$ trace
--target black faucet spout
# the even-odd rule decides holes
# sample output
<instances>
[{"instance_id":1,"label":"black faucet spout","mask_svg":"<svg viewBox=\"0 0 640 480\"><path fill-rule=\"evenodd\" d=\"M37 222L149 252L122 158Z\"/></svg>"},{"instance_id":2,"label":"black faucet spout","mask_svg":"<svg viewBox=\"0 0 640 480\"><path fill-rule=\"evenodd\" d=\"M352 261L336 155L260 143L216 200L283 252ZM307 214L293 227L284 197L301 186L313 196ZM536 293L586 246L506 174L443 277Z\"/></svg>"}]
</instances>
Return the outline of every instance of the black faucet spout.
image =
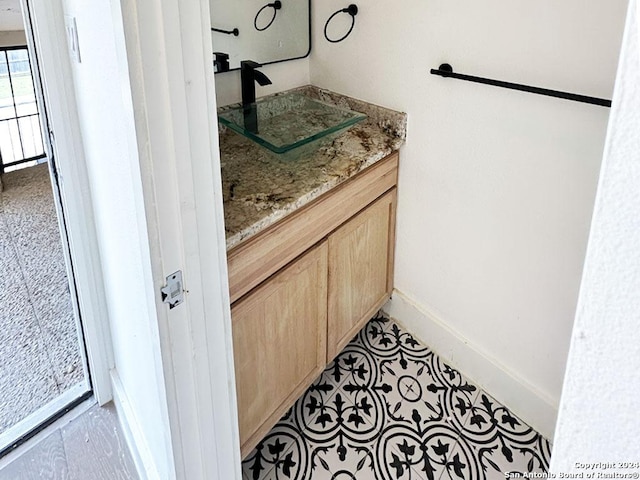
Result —
<instances>
[{"instance_id":1,"label":"black faucet spout","mask_svg":"<svg viewBox=\"0 0 640 480\"><path fill-rule=\"evenodd\" d=\"M272 84L272 81L262 72L257 70L253 70L255 80L260 86L264 86Z\"/></svg>"},{"instance_id":2,"label":"black faucet spout","mask_svg":"<svg viewBox=\"0 0 640 480\"><path fill-rule=\"evenodd\" d=\"M262 65L250 60L241 61L241 81L242 101L244 116L245 129L253 133L258 133L257 112L255 102L256 101L255 86L256 82L262 86L268 85L272 83L270 79L262 72L255 70Z\"/></svg>"}]
</instances>

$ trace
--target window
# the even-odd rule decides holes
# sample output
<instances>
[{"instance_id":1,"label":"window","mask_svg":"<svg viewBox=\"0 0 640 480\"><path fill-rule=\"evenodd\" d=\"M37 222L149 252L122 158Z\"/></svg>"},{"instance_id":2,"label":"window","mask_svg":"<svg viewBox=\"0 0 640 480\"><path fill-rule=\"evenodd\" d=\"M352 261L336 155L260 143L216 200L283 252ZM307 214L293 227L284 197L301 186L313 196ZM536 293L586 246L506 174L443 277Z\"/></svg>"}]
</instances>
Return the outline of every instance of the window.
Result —
<instances>
[{"instance_id":1,"label":"window","mask_svg":"<svg viewBox=\"0 0 640 480\"><path fill-rule=\"evenodd\" d=\"M0 48L0 173L34 161L45 157L40 120L27 47Z\"/></svg>"}]
</instances>

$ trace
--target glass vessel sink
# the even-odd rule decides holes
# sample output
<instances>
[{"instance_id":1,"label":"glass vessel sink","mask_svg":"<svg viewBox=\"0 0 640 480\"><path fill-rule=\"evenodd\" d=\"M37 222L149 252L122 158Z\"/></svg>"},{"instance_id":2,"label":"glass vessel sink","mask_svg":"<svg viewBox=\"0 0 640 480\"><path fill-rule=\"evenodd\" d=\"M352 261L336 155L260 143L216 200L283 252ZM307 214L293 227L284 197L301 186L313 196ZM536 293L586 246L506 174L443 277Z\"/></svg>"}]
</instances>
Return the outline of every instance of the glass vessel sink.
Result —
<instances>
[{"instance_id":1,"label":"glass vessel sink","mask_svg":"<svg viewBox=\"0 0 640 480\"><path fill-rule=\"evenodd\" d=\"M221 123L236 132L277 154L285 154L304 145L315 145L320 140L331 140L353 125L365 119L366 115L324 103L296 92L282 94L259 100L246 108L240 106L219 114L218 118Z\"/></svg>"}]
</instances>

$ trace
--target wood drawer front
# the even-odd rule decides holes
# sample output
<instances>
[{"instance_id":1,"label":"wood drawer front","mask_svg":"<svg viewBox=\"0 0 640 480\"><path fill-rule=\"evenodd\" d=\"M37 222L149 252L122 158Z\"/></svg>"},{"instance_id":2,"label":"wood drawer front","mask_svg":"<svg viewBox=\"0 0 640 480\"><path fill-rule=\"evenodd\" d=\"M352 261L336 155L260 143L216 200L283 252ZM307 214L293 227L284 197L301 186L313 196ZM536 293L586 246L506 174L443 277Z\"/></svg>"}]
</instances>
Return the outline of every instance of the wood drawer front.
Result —
<instances>
[{"instance_id":1,"label":"wood drawer front","mask_svg":"<svg viewBox=\"0 0 640 480\"><path fill-rule=\"evenodd\" d=\"M394 188L354 217L329 236L328 323L327 362L331 361L360 329L388 299L392 290L396 199L396 189Z\"/></svg>"},{"instance_id":2,"label":"wood drawer front","mask_svg":"<svg viewBox=\"0 0 640 480\"><path fill-rule=\"evenodd\" d=\"M228 258L229 283L231 304L330 233L377 198L397 184L398 153L396 152L325 194L313 202L291 214L244 243L229 251Z\"/></svg>"},{"instance_id":3,"label":"wood drawer front","mask_svg":"<svg viewBox=\"0 0 640 480\"><path fill-rule=\"evenodd\" d=\"M326 365L327 291L327 242L325 241L271 278L232 307L232 321L234 354L241 449L243 457L250 452L308 386L322 371Z\"/></svg>"}]
</instances>

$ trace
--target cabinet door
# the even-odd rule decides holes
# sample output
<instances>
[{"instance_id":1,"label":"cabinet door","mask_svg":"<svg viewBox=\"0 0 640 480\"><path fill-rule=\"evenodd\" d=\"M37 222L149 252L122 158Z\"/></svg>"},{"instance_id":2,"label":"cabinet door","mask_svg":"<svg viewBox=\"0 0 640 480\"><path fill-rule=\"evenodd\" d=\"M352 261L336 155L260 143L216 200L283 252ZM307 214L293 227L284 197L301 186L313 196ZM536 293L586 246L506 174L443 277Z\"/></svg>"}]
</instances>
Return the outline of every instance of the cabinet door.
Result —
<instances>
[{"instance_id":1,"label":"cabinet door","mask_svg":"<svg viewBox=\"0 0 640 480\"><path fill-rule=\"evenodd\" d=\"M327 276L327 245L325 241L267 280L254 291L232 305L233 340L241 447L243 457L248 454L298 397L321 372L326 362Z\"/></svg>"},{"instance_id":2,"label":"cabinet door","mask_svg":"<svg viewBox=\"0 0 640 480\"><path fill-rule=\"evenodd\" d=\"M396 189L394 188L366 208L329 236L328 339L327 356L329 361L333 358L384 303L389 298L392 287L394 238L395 234L395 213Z\"/></svg>"}]
</instances>

